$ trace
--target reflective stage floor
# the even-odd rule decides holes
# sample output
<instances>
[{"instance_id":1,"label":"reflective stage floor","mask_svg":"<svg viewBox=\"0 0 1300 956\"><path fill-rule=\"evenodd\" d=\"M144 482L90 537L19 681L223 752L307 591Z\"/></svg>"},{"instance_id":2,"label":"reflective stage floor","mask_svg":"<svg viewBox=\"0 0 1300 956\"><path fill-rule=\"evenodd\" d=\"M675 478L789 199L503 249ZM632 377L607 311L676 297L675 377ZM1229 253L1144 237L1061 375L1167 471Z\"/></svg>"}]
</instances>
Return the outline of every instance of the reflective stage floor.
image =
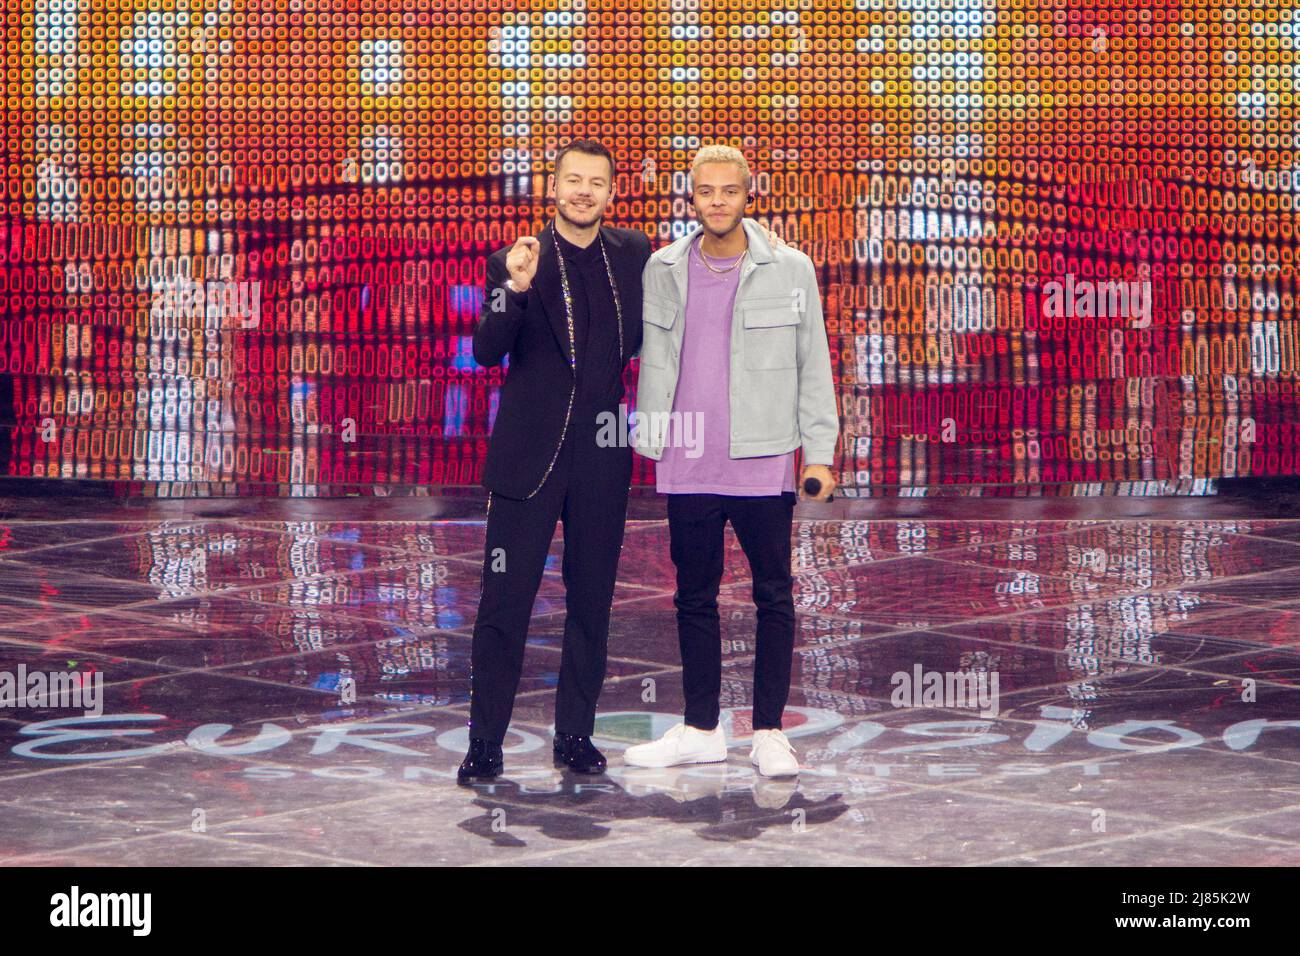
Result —
<instances>
[{"instance_id":1,"label":"reflective stage floor","mask_svg":"<svg viewBox=\"0 0 1300 956\"><path fill-rule=\"evenodd\" d=\"M453 782L466 741L470 635L477 601L483 531L481 501L103 502L0 500L0 862L7 865L406 864L793 864L1300 865L1300 523L1213 501L1162 503L922 502L800 507L793 540L798 631L787 730L803 769L795 781L757 778L748 764L754 617L744 560L731 532L722 596L724 722L732 749L727 764L660 771L625 769L620 752L674 724L682 703L666 527L658 501L634 500L620 571L597 738L611 760L607 776L581 779L551 768L550 735L564 613L560 529L537 601L503 779L468 789ZM89 697L41 699L3 691L38 677L73 694L102 678L102 716L85 716ZM997 701L922 696L931 674L975 676ZM905 677L920 686L902 701Z\"/></svg>"}]
</instances>

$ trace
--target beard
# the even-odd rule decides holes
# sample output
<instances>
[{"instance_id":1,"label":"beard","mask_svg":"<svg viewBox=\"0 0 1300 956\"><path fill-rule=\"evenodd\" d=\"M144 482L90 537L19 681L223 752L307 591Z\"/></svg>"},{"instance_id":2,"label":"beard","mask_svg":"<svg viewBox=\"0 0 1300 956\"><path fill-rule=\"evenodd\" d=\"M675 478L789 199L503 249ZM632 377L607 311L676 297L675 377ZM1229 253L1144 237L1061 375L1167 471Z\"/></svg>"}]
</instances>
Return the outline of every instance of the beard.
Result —
<instances>
[{"instance_id":1,"label":"beard","mask_svg":"<svg viewBox=\"0 0 1300 956\"><path fill-rule=\"evenodd\" d=\"M557 203L555 207L556 215L563 219L568 223L574 226L583 228L588 227L600 221L603 216L603 212L598 206L594 205L584 213L572 208L567 201L563 207Z\"/></svg>"},{"instance_id":2,"label":"beard","mask_svg":"<svg viewBox=\"0 0 1300 956\"><path fill-rule=\"evenodd\" d=\"M696 214L702 226L707 232L715 237L720 238L728 234L739 226L743 218L743 214L732 216L722 215L715 219L711 219L707 217L700 217Z\"/></svg>"}]
</instances>

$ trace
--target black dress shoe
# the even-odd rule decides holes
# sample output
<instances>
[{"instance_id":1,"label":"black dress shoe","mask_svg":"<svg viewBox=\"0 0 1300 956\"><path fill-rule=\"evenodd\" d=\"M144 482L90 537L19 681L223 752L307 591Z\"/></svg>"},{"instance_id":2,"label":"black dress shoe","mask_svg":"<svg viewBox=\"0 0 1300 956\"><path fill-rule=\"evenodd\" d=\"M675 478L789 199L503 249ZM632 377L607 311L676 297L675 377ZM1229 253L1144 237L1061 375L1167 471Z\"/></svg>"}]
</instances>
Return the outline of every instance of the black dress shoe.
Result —
<instances>
[{"instance_id":1,"label":"black dress shoe","mask_svg":"<svg viewBox=\"0 0 1300 956\"><path fill-rule=\"evenodd\" d=\"M557 766L563 765L577 773L592 774L599 774L604 772L607 766L606 757L592 744L590 736L563 734L556 734L553 746L554 761Z\"/></svg>"},{"instance_id":2,"label":"black dress shoe","mask_svg":"<svg viewBox=\"0 0 1300 956\"><path fill-rule=\"evenodd\" d=\"M492 779L503 772L503 754L501 745L480 738L471 738L469 750L457 773L458 784L464 784L475 779Z\"/></svg>"}]
</instances>

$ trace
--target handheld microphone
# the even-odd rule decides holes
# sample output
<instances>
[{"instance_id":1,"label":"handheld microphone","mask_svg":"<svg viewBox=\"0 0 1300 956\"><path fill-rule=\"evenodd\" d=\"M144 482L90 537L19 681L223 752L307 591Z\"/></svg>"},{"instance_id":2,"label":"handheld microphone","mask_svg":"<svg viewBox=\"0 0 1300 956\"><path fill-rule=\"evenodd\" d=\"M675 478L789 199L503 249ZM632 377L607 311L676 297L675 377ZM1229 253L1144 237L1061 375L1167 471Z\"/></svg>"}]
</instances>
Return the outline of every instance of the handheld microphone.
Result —
<instances>
[{"instance_id":1,"label":"handheld microphone","mask_svg":"<svg viewBox=\"0 0 1300 956\"><path fill-rule=\"evenodd\" d=\"M814 477L809 477L804 482L803 488L807 496L811 497L815 497L820 494L822 486L820 480ZM834 496L833 493L828 496L827 500L833 500Z\"/></svg>"}]
</instances>

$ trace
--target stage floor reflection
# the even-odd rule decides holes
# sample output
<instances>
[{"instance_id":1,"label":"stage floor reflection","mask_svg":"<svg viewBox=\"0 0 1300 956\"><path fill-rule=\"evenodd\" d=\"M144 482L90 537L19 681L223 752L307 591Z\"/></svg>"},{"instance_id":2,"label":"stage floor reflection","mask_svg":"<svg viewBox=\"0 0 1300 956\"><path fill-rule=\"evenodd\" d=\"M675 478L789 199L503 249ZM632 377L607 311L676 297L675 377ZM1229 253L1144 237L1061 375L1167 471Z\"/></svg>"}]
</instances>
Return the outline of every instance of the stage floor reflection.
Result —
<instances>
[{"instance_id":1,"label":"stage floor reflection","mask_svg":"<svg viewBox=\"0 0 1300 956\"><path fill-rule=\"evenodd\" d=\"M0 864L242 864L918 864L1300 865L1300 520L1237 518L982 518L941 516L797 519L793 542L798 630L787 730L803 769L793 781L758 778L748 763L755 619L744 560L731 532L720 603L724 657L723 708L732 753L726 764L654 771L623 767L620 751L674 724L682 703L666 522L642 508L627 527L597 739L611 760L608 775L576 778L551 767L550 735L564 615L559 529L536 605L502 779L466 789L453 781L466 741L470 639L480 580L483 520L468 506L427 519L386 517L384 501L318 502L314 518L276 516L276 503L190 514L184 504L77 510L49 500L42 515L29 501L0 519Z\"/></svg>"}]
</instances>

